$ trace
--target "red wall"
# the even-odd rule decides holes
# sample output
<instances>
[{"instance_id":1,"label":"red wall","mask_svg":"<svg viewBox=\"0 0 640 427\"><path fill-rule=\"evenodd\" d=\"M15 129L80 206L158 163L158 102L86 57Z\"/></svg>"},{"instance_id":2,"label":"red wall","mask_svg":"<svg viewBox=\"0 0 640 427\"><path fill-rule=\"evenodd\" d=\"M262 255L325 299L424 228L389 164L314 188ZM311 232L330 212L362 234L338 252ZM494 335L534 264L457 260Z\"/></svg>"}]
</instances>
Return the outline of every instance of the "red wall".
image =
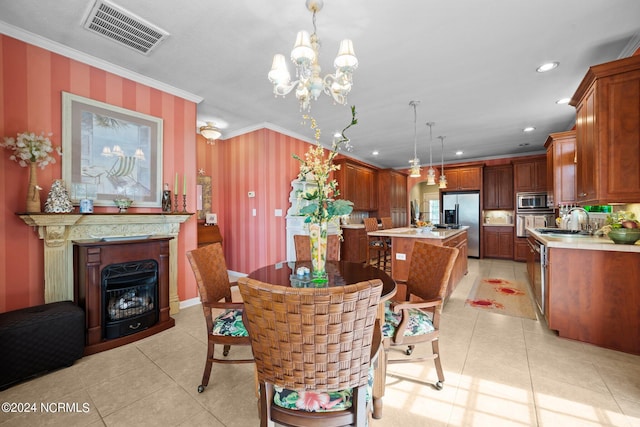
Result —
<instances>
[{"instance_id":1,"label":"red wall","mask_svg":"<svg viewBox=\"0 0 640 427\"><path fill-rule=\"evenodd\" d=\"M175 173L187 173L188 191L187 210L195 212L196 158L196 104L181 98L0 34L0 136L13 136L22 131L53 133L51 138L54 145L61 146L61 92L66 91L82 96L162 118L164 130L163 161L163 181L172 183ZM0 312L44 303L43 242L32 229L24 224L14 213L24 211L29 170L9 160L9 154L0 148ZM178 266L178 290L180 300L197 297L195 281L184 252L197 246L196 221L193 217L181 226ZM38 170L38 182L42 188L41 199L44 204L53 180L61 178L61 158L57 163ZM160 212L160 208L131 208L131 212ZM116 212L115 208L96 208L96 211Z\"/></svg>"},{"instance_id":2,"label":"red wall","mask_svg":"<svg viewBox=\"0 0 640 427\"><path fill-rule=\"evenodd\" d=\"M223 141L217 141L215 145L206 145L202 137L198 136L198 168L203 169L205 174L212 176L212 211L218 214L218 220L221 231L227 265L230 270L247 273L265 265L286 260L286 214L290 205L289 196L291 189L291 182L299 173L299 162L291 157L294 152L302 157L311 144L267 129L262 129ZM282 209L282 217L275 217L275 209ZM254 198L248 198L248 191L256 192ZM256 209L256 217L252 213L252 209Z\"/></svg>"}]
</instances>

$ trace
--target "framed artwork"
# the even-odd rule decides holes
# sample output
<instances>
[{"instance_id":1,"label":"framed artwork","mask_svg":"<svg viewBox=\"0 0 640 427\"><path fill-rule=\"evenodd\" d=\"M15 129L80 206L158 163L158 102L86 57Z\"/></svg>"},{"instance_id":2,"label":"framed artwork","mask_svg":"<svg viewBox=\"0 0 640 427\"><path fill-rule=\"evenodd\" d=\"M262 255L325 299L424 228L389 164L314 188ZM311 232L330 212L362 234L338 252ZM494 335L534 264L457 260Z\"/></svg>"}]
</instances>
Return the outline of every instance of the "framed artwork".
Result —
<instances>
[{"instance_id":1,"label":"framed artwork","mask_svg":"<svg viewBox=\"0 0 640 427\"><path fill-rule=\"evenodd\" d=\"M199 220L207 219L207 214L211 213L212 207L212 191L211 176L206 176L201 175L197 177L197 215Z\"/></svg>"},{"instance_id":2,"label":"framed artwork","mask_svg":"<svg viewBox=\"0 0 640 427\"><path fill-rule=\"evenodd\" d=\"M162 169L163 123L162 119L65 92L62 92L62 177L68 188L73 203L77 205L81 199L93 199L94 206L115 206L114 199L126 197L134 201L132 207L162 207Z\"/></svg>"}]
</instances>

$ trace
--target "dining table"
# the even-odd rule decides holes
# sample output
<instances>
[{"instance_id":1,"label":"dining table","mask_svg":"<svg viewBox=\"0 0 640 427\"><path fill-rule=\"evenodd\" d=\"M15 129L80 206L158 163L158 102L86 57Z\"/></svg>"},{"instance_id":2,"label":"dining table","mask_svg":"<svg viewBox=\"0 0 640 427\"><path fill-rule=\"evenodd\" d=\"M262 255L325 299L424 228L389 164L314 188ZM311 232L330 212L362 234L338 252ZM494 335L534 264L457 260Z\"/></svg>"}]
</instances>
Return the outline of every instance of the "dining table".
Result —
<instances>
[{"instance_id":1,"label":"dining table","mask_svg":"<svg viewBox=\"0 0 640 427\"><path fill-rule=\"evenodd\" d=\"M397 288L396 282L385 272L373 266L358 262L340 261L326 261L326 268L327 276L325 281L314 281L312 276L304 273L312 270L310 261L292 261L272 264L258 269L248 274L249 278L274 285L292 287L343 286L369 280L380 279L383 285L380 302L378 307L377 318L381 327L384 323L384 317L385 303L396 294ZM378 362L375 366L374 371L373 402L373 418L378 419L382 417L382 401L385 390L386 368L386 355L381 346L378 356Z\"/></svg>"}]
</instances>

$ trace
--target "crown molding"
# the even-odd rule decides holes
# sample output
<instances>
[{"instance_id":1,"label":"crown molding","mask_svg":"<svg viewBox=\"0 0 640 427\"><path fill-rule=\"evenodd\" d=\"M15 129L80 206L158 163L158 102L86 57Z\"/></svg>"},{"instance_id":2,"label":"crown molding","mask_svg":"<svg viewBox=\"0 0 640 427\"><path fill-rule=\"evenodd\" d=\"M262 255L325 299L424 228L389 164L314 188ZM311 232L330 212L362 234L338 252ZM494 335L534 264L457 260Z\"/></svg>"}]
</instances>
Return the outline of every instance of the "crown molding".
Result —
<instances>
[{"instance_id":1,"label":"crown molding","mask_svg":"<svg viewBox=\"0 0 640 427\"><path fill-rule=\"evenodd\" d=\"M0 33L55 53L103 70L148 86L179 97L197 104L203 101L202 97L124 68L61 44L16 27L0 20Z\"/></svg>"}]
</instances>

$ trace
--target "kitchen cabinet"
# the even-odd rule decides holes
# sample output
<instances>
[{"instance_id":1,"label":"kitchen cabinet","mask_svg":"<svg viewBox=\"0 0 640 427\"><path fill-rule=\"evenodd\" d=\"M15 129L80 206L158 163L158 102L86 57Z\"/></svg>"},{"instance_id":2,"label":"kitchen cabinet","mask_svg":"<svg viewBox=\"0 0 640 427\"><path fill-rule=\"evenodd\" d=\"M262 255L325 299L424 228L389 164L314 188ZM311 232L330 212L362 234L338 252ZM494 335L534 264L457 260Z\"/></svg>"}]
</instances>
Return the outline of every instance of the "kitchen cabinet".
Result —
<instances>
[{"instance_id":1,"label":"kitchen cabinet","mask_svg":"<svg viewBox=\"0 0 640 427\"><path fill-rule=\"evenodd\" d=\"M551 207L556 207L560 205L574 204L577 202L576 195L576 133L574 129L571 131L550 134L545 144L547 151L547 181L548 205Z\"/></svg>"},{"instance_id":2,"label":"kitchen cabinet","mask_svg":"<svg viewBox=\"0 0 640 427\"><path fill-rule=\"evenodd\" d=\"M522 262L527 261L527 256L529 252L529 246L527 242L527 237L514 237L513 252L514 250L513 260Z\"/></svg>"},{"instance_id":3,"label":"kitchen cabinet","mask_svg":"<svg viewBox=\"0 0 640 427\"><path fill-rule=\"evenodd\" d=\"M354 203L353 211L372 211L377 209L377 183L376 170L356 162L351 159L339 159L334 162L342 167L334 173L339 186L340 194L339 198L349 200Z\"/></svg>"},{"instance_id":4,"label":"kitchen cabinet","mask_svg":"<svg viewBox=\"0 0 640 427\"><path fill-rule=\"evenodd\" d=\"M392 278L397 281L401 282L405 282L408 277L409 268L413 246L416 241L426 242L431 244L458 248L459 252L452 271L447 292L447 297L451 294L459 282L468 272L468 240L467 229L463 230L447 230L451 235L444 238L440 238L408 237L411 235L403 234L399 235L389 234L392 240Z\"/></svg>"},{"instance_id":5,"label":"kitchen cabinet","mask_svg":"<svg viewBox=\"0 0 640 427\"><path fill-rule=\"evenodd\" d=\"M502 209L511 210L514 208L513 175L513 166L511 164L489 167L485 167L483 173L483 203L484 209Z\"/></svg>"},{"instance_id":6,"label":"kitchen cabinet","mask_svg":"<svg viewBox=\"0 0 640 427\"><path fill-rule=\"evenodd\" d=\"M630 57L590 67L569 103L576 107L576 196L578 204L637 203L640 199L640 111L640 55Z\"/></svg>"},{"instance_id":7,"label":"kitchen cabinet","mask_svg":"<svg viewBox=\"0 0 640 427\"><path fill-rule=\"evenodd\" d=\"M391 217L393 222L393 227L403 227L407 225L408 221L407 204L408 204L407 187L407 174L390 169L377 171L377 193L378 199L377 203L378 211L377 218Z\"/></svg>"},{"instance_id":8,"label":"kitchen cabinet","mask_svg":"<svg viewBox=\"0 0 640 427\"><path fill-rule=\"evenodd\" d=\"M577 340L620 351L636 354L640 354L640 317L637 310L640 305L640 293L637 288L640 281L640 252L587 250L551 247L546 249L548 254L547 278L547 302L546 317L549 328L557 331L560 337Z\"/></svg>"},{"instance_id":9,"label":"kitchen cabinet","mask_svg":"<svg viewBox=\"0 0 640 427\"><path fill-rule=\"evenodd\" d=\"M484 257L486 258L513 259L514 227L502 226L483 226L484 236L483 238L484 242Z\"/></svg>"},{"instance_id":10,"label":"kitchen cabinet","mask_svg":"<svg viewBox=\"0 0 640 427\"><path fill-rule=\"evenodd\" d=\"M367 234L363 226L356 228L350 228L343 227L342 230L343 240L341 246L341 260L347 261L364 263L366 260L366 254L368 242Z\"/></svg>"},{"instance_id":11,"label":"kitchen cabinet","mask_svg":"<svg viewBox=\"0 0 640 427\"><path fill-rule=\"evenodd\" d=\"M445 174L447 181L447 187L445 191L457 191L480 190L482 185L482 166L462 167L445 169Z\"/></svg>"},{"instance_id":12,"label":"kitchen cabinet","mask_svg":"<svg viewBox=\"0 0 640 427\"><path fill-rule=\"evenodd\" d=\"M514 183L514 190L516 193L521 192L547 192L546 160L546 156L537 156L526 159L514 161L513 165Z\"/></svg>"}]
</instances>

